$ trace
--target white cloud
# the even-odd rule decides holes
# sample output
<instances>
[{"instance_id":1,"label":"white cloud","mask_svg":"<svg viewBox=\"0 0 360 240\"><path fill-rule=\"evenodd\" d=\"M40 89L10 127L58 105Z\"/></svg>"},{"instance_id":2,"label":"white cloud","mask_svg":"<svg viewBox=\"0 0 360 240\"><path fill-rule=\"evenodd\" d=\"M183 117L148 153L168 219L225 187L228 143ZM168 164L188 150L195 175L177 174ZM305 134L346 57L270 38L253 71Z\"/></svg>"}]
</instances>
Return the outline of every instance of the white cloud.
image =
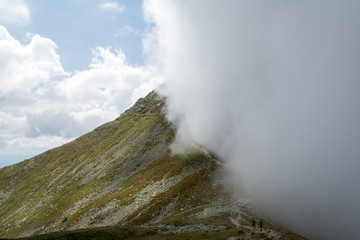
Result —
<instances>
[{"instance_id":1,"label":"white cloud","mask_svg":"<svg viewBox=\"0 0 360 240\"><path fill-rule=\"evenodd\" d=\"M115 118L127 108L131 106L138 98L142 97L156 87L161 81L156 76L156 69L148 66L135 67L127 64L126 57L122 51L99 47L95 48L92 53L93 57L88 69L70 74L63 70L59 57L56 51L56 44L49 39L36 35L27 34L30 43L24 45L14 39L4 27L0 26L0 147L0 154L30 154L37 153L64 143L92 130L102 124Z\"/></svg>"},{"instance_id":2,"label":"white cloud","mask_svg":"<svg viewBox=\"0 0 360 240\"><path fill-rule=\"evenodd\" d=\"M30 42L25 45L16 40L10 35L5 27L0 26L0 103L0 126L1 124L0 139L1 153L25 153L33 151L29 148L29 144L22 145L26 140L26 134L32 127L29 123L29 117L26 113L26 109L32 109L38 111L43 110L41 105L39 105L35 97L35 91L40 88L50 83L52 79L67 75L60 62L60 59L56 52L56 44L49 39L41 37L37 35L28 36ZM44 141L45 148L52 141ZM17 150L14 146L19 147ZM40 149L44 150L44 147Z\"/></svg>"},{"instance_id":3,"label":"white cloud","mask_svg":"<svg viewBox=\"0 0 360 240\"><path fill-rule=\"evenodd\" d=\"M159 82L154 80L155 70L149 67L134 67L127 64L125 56L121 51L112 52L111 49L98 47L93 52L93 58L89 70L78 72L56 85L56 92L61 93L62 97L67 100L72 109L77 119L83 121L85 116L94 116L90 113L90 109L102 112L98 116L101 123L115 117L114 114L117 114L134 103L129 100L135 92L138 96L139 89L145 89L151 91ZM141 91L142 96L148 92ZM152 87L143 87L149 85Z\"/></svg>"},{"instance_id":4,"label":"white cloud","mask_svg":"<svg viewBox=\"0 0 360 240\"><path fill-rule=\"evenodd\" d=\"M274 218L282 219L284 224L312 239L360 239L356 224L360 221L360 191L354 191L360 181L360 147L360 107L360 69L358 65L360 58L359 44L360 40L359 15L360 2L354 1L304 1L264 1L246 0L208 1L144 0L145 16L153 28L143 43L150 60L157 63L166 81L163 93L168 97L169 118L178 120L179 126L178 136L193 140L209 148L229 162L240 178L255 194Z\"/></svg>"},{"instance_id":5,"label":"white cloud","mask_svg":"<svg viewBox=\"0 0 360 240\"><path fill-rule=\"evenodd\" d=\"M28 7L24 2L23 0L0 0L0 23L3 22L20 24L21 25L25 25L29 23L30 17L30 13Z\"/></svg>"},{"instance_id":6,"label":"white cloud","mask_svg":"<svg viewBox=\"0 0 360 240\"><path fill-rule=\"evenodd\" d=\"M0 136L4 138L9 138L23 134L27 129L28 127L27 123L26 118L25 116L15 116L12 114L6 113L4 112L0 112Z\"/></svg>"},{"instance_id":7,"label":"white cloud","mask_svg":"<svg viewBox=\"0 0 360 240\"><path fill-rule=\"evenodd\" d=\"M100 8L102 8L104 10L108 10L113 11L119 13L123 13L126 9L125 5L121 5L116 2L106 2L101 4L100 3Z\"/></svg>"},{"instance_id":8,"label":"white cloud","mask_svg":"<svg viewBox=\"0 0 360 240\"><path fill-rule=\"evenodd\" d=\"M67 75L66 74L60 62L60 59L56 52L56 44L49 39L34 35L31 39L30 43L26 45L22 45L19 41L15 40L8 32L6 28L0 25L0 75L1 79L0 84L0 97L6 97L12 94L22 94L31 92L35 88L55 77Z\"/></svg>"}]
</instances>

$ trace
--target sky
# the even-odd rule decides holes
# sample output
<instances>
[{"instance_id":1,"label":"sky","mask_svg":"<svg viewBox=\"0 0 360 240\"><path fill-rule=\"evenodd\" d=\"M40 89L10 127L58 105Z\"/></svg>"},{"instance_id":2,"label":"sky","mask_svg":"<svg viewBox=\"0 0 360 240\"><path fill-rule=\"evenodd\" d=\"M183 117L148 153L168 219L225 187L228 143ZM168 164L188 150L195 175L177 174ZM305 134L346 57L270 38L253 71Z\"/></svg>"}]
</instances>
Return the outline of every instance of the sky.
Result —
<instances>
[{"instance_id":1,"label":"sky","mask_svg":"<svg viewBox=\"0 0 360 240\"><path fill-rule=\"evenodd\" d=\"M0 0L0 152L0 167L20 161L70 141L106 122L113 120L140 97L144 96L156 86L159 80L155 78L154 68L144 65L143 40L149 26L143 19L142 1L64 0Z\"/></svg>"},{"instance_id":2,"label":"sky","mask_svg":"<svg viewBox=\"0 0 360 240\"><path fill-rule=\"evenodd\" d=\"M0 164L10 164L67 142L116 117L138 99L155 88L167 98L166 116L177 126L176 140L171 148L175 151L183 151L189 142L194 142L212 150L229 164L236 174L236 181L242 181L252 193L261 212L282 225L311 239L360 239L356 224L360 222L360 191L357 185L360 181L360 127L360 66L360 14L360 2L353 0L306 0L302 1L276 0L230 0L220 1L198 0L90 1L0 0Z\"/></svg>"}]
</instances>

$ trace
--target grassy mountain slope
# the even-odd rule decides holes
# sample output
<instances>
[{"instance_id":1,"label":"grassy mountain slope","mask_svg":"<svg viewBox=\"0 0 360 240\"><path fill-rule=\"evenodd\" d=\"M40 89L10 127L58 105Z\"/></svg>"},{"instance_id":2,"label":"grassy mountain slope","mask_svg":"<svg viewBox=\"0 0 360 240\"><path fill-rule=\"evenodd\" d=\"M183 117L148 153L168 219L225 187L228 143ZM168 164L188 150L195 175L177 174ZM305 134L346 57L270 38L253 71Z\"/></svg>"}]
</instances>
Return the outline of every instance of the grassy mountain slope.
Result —
<instances>
[{"instance_id":1,"label":"grassy mountain slope","mask_svg":"<svg viewBox=\"0 0 360 240\"><path fill-rule=\"evenodd\" d=\"M4 238L26 237L35 236L28 239L161 239L165 236L170 239L239 239L251 237L255 239L303 239L270 223L266 225L267 231L253 231L249 225L249 221L253 214L249 213L246 202L242 197L236 199L223 181L225 167L216 158L201 147L194 147L189 153L172 156L169 147L174 137L174 129L166 120L161 110L164 103L153 91L145 98L140 100L116 120L103 125L72 142L46 152L21 163L0 169L0 236Z\"/></svg>"}]
</instances>

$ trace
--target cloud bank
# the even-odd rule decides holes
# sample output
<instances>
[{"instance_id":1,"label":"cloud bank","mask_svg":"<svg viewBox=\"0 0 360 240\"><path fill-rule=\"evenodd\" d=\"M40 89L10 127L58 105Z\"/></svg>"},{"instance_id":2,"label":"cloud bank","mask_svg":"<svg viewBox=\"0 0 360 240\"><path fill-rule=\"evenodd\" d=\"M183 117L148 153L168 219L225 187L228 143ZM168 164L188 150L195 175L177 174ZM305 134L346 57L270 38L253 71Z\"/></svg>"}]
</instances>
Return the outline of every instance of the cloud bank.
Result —
<instances>
[{"instance_id":1,"label":"cloud bank","mask_svg":"<svg viewBox=\"0 0 360 240\"><path fill-rule=\"evenodd\" d=\"M25 43L20 42L12 37L4 26L0 26L0 154L4 156L19 155L33 155L70 141L104 123L113 120L140 97L144 96L159 84L161 79L156 77L156 69L149 66L130 66L121 50L114 50L110 48L98 47L93 50L91 62L87 70L69 73L63 69L57 50L57 46L52 40L37 35L27 34L28 38Z\"/></svg>"},{"instance_id":2,"label":"cloud bank","mask_svg":"<svg viewBox=\"0 0 360 240\"><path fill-rule=\"evenodd\" d=\"M358 45L360 41L359 14L360 4L356 1L288 1L174 1L144 0L145 18L153 29L144 40L144 48L149 57L148 61L156 63L167 82L161 90L168 98L168 117L179 125L178 141L192 140L208 147L231 164L242 180L253 192L256 199L268 214L282 224L312 239L347 239L360 237L356 224L360 221L360 195L357 185L360 181L360 149L358 145L360 141L360 93L360 49Z\"/></svg>"}]
</instances>

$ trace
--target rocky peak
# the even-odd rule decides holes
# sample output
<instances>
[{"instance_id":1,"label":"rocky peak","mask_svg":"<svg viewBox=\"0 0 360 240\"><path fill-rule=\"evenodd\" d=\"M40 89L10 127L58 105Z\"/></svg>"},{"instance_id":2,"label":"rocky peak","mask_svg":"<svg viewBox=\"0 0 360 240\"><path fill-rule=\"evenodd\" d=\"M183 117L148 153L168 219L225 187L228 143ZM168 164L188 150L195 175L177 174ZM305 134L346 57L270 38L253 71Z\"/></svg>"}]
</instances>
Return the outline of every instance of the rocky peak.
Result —
<instances>
[{"instance_id":1,"label":"rocky peak","mask_svg":"<svg viewBox=\"0 0 360 240\"><path fill-rule=\"evenodd\" d=\"M133 106L133 107L125 111L122 115L129 116L127 115L140 114L144 115L147 113L153 113L157 112L159 107L161 108L164 104L164 99L162 98L153 90L153 91L149 93L146 97L138 99L136 103Z\"/></svg>"}]
</instances>

